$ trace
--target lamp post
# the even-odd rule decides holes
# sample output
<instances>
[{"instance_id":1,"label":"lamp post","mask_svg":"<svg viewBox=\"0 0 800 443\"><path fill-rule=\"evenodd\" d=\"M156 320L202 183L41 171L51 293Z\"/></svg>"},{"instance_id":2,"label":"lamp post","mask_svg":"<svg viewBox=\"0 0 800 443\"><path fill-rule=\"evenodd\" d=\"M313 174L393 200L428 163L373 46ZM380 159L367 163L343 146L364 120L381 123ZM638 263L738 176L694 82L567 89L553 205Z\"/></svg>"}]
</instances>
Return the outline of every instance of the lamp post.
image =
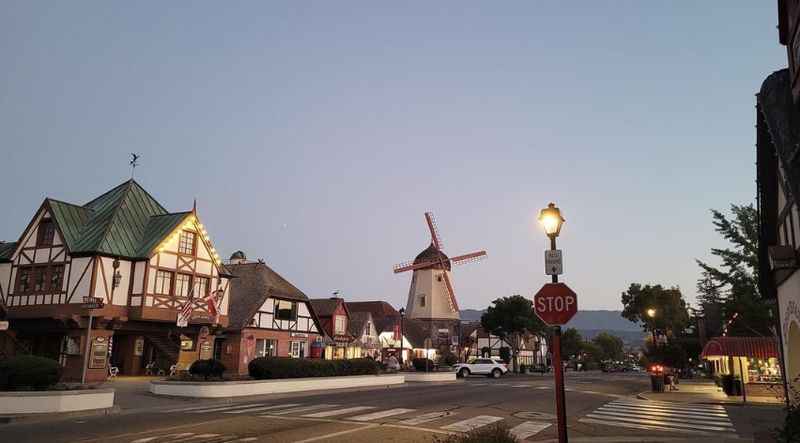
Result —
<instances>
[{"instance_id":1,"label":"lamp post","mask_svg":"<svg viewBox=\"0 0 800 443\"><path fill-rule=\"evenodd\" d=\"M552 349L555 380L556 411L558 422L558 435L560 443L567 443L568 439L567 435L563 367L561 355L561 326L554 326L553 331L553 351ZM556 251L556 239L560 233L561 228L565 220L561 215L559 208L556 207L554 203L549 203L547 208L541 210L538 219L550 241L550 249ZM558 276L554 273L552 276L552 283L558 283Z\"/></svg>"},{"instance_id":2,"label":"lamp post","mask_svg":"<svg viewBox=\"0 0 800 443\"><path fill-rule=\"evenodd\" d=\"M401 308L399 311L400 315L400 362L399 360L401 370L403 366L404 338L404 323L405 309Z\"/></svg>"},{"instance_id":3,"label":"lamp post","mask_svg":"<svg viewBox=\"0 0 800 443\"><path fill-rule=\"evenodd\" d=\"M654 308L648 308L646 312L647 315L650 319L650 324L651 330L654 349L658 347L655 329L654 324L654 319L657 313L656 309Z\"/></svg>"}]
</instances>

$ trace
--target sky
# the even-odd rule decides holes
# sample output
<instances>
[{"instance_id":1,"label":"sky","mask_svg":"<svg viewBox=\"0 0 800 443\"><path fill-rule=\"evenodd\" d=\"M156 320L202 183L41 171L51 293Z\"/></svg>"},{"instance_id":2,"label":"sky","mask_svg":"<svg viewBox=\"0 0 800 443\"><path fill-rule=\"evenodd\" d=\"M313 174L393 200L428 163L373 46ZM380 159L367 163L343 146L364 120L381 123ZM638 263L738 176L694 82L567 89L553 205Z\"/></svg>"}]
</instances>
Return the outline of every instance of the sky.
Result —
<instances>
[{"instance_id":1,"label":"sky","mask_svg":"<svg viewBox=\"0 0 800 443\"><path fill-rule=\"evenodd\" d=\"M677 285L692 302L699 271L694 259L710 259L709 248L726 245L712 227L709 209L755 202L755 94L766 75L787 65L785 48L778 43L776 1L738 1L454 2L141 2L101 1L61 2L4 1L0 20L0 178L0 240L16 241L45 196L80 204L130 178L129 153L142 154L135 179L170 211L189 210L196 197L199 216L223 258L240 248L252 259L261 258L311 297L326 297L336 290L349 300L385 300L396 306L405 305L411 274L392 274L393 265L413 258L430 243L423 212L434 211L449 256L485 248L488 259L454 268L453 281L461 308L484 308L497 298L514 294L532 296L547 280L542 259L548 241L535 221L539 210L554 200L567 218L557 245L564 251L564 281L578 293L580 309L621 309L620 294L633 282Z\"/></svg>"}]
</instances>

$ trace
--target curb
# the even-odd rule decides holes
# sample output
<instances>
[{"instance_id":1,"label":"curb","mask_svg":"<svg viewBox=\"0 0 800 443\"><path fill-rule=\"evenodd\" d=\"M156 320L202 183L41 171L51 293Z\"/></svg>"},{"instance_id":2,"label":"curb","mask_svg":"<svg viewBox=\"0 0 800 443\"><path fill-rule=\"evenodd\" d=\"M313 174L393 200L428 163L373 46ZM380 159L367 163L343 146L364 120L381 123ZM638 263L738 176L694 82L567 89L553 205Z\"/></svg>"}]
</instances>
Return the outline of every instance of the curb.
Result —
<instances>
[{"instance_id":1,"label":"curb","mask_svg":"<svg viewBox=\"0 0 800 443\"><path fill-rule=\"evenodd\" d=\"M16 415L0 416L0 425L9 425L23 423L31 423L55 421L77 418L104 416L120 413L121 409L118 405L108 408L59 413L48 413L36 414Z\"/></svg>"}]
</instances>

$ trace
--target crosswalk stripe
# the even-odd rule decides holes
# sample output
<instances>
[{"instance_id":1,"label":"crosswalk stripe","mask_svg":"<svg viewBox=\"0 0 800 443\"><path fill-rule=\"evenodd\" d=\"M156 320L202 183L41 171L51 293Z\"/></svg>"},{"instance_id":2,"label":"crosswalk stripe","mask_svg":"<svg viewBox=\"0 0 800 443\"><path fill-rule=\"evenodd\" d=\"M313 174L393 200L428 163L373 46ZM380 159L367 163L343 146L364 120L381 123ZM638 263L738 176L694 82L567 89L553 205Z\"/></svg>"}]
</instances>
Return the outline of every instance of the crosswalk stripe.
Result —
<instances>
[{"instance_id":1,"label":"crosswalk stripe","mask_svg":"<svg viewBox=\"0 0 800 443\"><path fill-rule=\"evenodd\" d=\"M614 400L614 403L639 407L643 407L667 409L671 409L683 411L691 410L691 411L715 413L720 414L727 414L726 408L708 408L703 405L696 405L660 403L652 403L644 401L637 401L620 399L618 400Z\"/></svg>"},{"instance_id":2,"label":"crosswalk stripe","mask_svg":"<svg viewBox=\"0 0 800 443\"><path fill-rule=\"evenodd\" d=\"M276 416L287 415L296 413L305 412L321 409L330 408L335 407L340 405L337 404L315 404L317 405L302 406L288 409L277 412L266 414Z\"/></svg>"},{"instance_id":3,"label":"crosswalk stripe","mask_svg":"<svg viewBox=\"0 0 800 443\"><path fill-rule=\"evenodd\" d=\"M624 399L620 399L620 401L625 401L633 403L642 404L651 404L669 406L676 406L675 402L655 400L644 400L629 398ZM707 404L695 403L691 406L699 407L707 409L716 409L725 410L725 406L714 404Z\"/></svg>"},{"instance_id":4,"label":"crosswalk stripe","mask_svg":"<svg viewBox=\"0 0 800 443\"><path fill-rule=\"evenodd\" d=\"M608 420L581 418L579 422L585 423L627 428L649 430L654 430L670 432L677 432L701 435L714 435L714 433L694 430L677 430L667 427L630 423L624 423L620 422L616 423L609 423Z\"/></svg>"},{"instance_id":5,"label":"crosswalk stripe","mask_svg":"<svg viewBox=\"0 0 800 443\"><path fill-rule=\"evenodd\" d=\"M480 416L473 417L469 419L453 423L449 425L443 426L440 428L442 429L460 432L467 432L490 424L504 419L501 417L478 415Z\"/></svg>"},{"instance_id":6,"label":"crosswalk stripe","mask_svg":"<svg viewBox=\"0 0 800 443\"><path fill-rule=\"evenodd\" d=\"M551 387L545 386L539 386L541 387L537 387L536 389L543 390L547 389L551 389Z\"/></svg>"},{"instance_id":7,"label":"crosswalk stripe","mask_svg":"<svg viewBox=\"0 0 800 443\"><path fill-rule=\"evenodd\" d=\"M601 412L595 412L586 415L586 417L598 419L606 419L607 422L616 421L651 424L679 428L700 430L709 431L731 431L731 428L715 426L708 426L691 424L679 421L661 419L657 420L653 419L645 419L628 415L612 414Z\"/></svg>"},{"instance_id":8,"label":"crosswalk stripe","mask_svg":"<svg viewBox=\"0 0 800 443\"><path fill-rule=\"evenodd\" d=\"M197 413L202 413L224 411L238 409L251 407L255 407L267 405L269 403L259 403L257 404L236 405L220 406L222 407L205 408L194 410L188 411L186 412L194 414Z\"/></svg>"},{"instance_id":9,"label":"crosswalk stripe","mask_svg":"<svg viewBox=\"0 0 800 443\"><path fill-rule=\"evenodd\" d=\"M675 421L679 423L694 423L704 425L709 425L727 427L734 427L729 420L711 419L706 419L693 417L689 418L676 414L668 414L660 413L644 412L633 414L629 411L600 408L593 413L600 413L619 416L628 417L634 416L638 418L647 419L653 419L667 421Z\"/></svg>"},{"instance_id":10,"label":"crosswalk stripe","mask_svg":"<svg viewBox=\"0 0 800 443\"><path fill-rule=\"evenodd\" d=\"M290 404L281 404L277 405L265 406L251 408L241 409L229 411L225 411L222 413L229 414L238 414L254 412L258 412L268 410L288 408L301 405L300 404L292 403Z\"/></svg>"},{"instance_id":11,"label":"crosswalk stripe","mask_svg":"<svg viewBox=\"0 0 800 443\"><path fill-rule=\"evenodd\" d=\"M419 416L397 422L400 424L412 426L430 422L435 420L453 415L453 413L449 411L437 411L428 413Z\"/></svg>"},{"instance_id":12,"label":"crosswalk stripe","mask_svg":"<svg viewBox=\"0 0 800 443\"><path fill-rule=\"evenodd\" d=\"M513 385L510 387L517 388L524 388L531 387L531 385L529 384L521 384L517 385Z\"/></svg>"},{"instance_id":13,"label":"crosswalk stripe","mask_svg":"<svg viewBox=\"0 0 800 443\"><path fill-rule=\"evenodd\" d=\"M399 415L414 411L414 409L395 408L395 409L384 410L372 413L349 418L349 420L360 421L368 421L392 416Z\"/></svg>"},{"instance_id":14,"label":"crosswalk stripe","mask_svg":"<svg viewBox=\"0 0 800 443\"><path fill-rule=\"evenodd\" d=\"M611 403L600 408L603 409L611 409L621 411L626 411L630 413L637 413L642 412L667 415L678 415L700 419L719 420L727 420L727 414L707 413L701 413L690 411L678 411L666 410L651 408L644 408L629 406L624 406Z\"/></svg>"},{"instance_id":15,"label":"crosswalk stripe","mask_svg":"<svg viewBox=\"0 0 800 443\"><path fill-rule=\"evenodd\" d=\"M638 409L650 409L668 411L689 411L701 414L710 414L723 415L727 416L727 412L723 410L722 411L716 410L708 410L700 408L690 407L692 406L683 407L680 405L671 406L651 405L644 403L634 403L615 401L610 404L622 407L626 407Z\"/></svg>"},{"instance_id":16,"label":"crosswalk stripe","mask_svg":"<svg viewBox=\"0 0 800 443\"><path fill-rule=\"evenodd\" d=\"M533 435L537 434L551 425L551 423L543 422L530 421L526 421L517 426L510 429L510 433L520 440L524 440L529 437Z\"/></svg>"},{"instance_id":17,"label":"crosswalk stripe","mask_svg":"<svg viewBox=\"0 0 800 443\"><path fill-rule=\"evenodd\" d=\"M331 417L339 415L344 415L349 413L358 412L365 410L373 409L376 407L370 406L357 406L353 407L320 412L303 415L301 417L314 418L320 418Z\"/></svg>"}]
</instances>

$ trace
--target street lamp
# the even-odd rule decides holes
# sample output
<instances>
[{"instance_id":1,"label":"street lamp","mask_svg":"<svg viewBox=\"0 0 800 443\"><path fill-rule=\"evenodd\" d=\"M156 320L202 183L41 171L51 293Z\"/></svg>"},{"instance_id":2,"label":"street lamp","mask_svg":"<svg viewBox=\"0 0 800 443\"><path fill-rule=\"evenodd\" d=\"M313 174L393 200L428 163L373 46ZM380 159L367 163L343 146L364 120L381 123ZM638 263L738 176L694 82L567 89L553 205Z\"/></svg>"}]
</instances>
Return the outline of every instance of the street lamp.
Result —
<instances>
[{"instance_id":1,"label":"street lamp","mask_svg":"<svg viewBox=\"0 0 800 443\"><path fill-rule=\"evenodd\" d=\"M648 308L646 311L647 316L651 319L650 322L652 337L654 349L657 348L656 334L655 331L654 322L653 318L654 319L657 313L656 309L654 308Z\"/></svg>"},{"instance_id":2,"label":"street lamp","mask_svg":"<svg viewBox=\"0 0 800 443\"><path fill-rule=\"evenodd\" d=\"M400 360L399 362L402 369L403 363L404 341L404 323L405 309L401 308L399 311L400 315L400 333L401 331L400 338Z\"/></svg>"},{"instance_id":3,"label":"street lamp","mask_svg":"<svg viewBox=\"0 0 800 443\"><path fill-rule=\"evenodd\" d=\"M563 371L564 370L561 355L561 326L554 326L553 331L553 348L552 352L554 361L556 405L558 431L559 443L567 443L567 429L566 422L565 393ZM561 228L565 220L562 216L559 209L552 201L548 206L540 211L538 220L550 240L550 250L553 251L557 250L556 243L556 238L559 236ZM552 283L558 283L558 275L554 272L552 276Z\"/></svg>"}]
</instances>

